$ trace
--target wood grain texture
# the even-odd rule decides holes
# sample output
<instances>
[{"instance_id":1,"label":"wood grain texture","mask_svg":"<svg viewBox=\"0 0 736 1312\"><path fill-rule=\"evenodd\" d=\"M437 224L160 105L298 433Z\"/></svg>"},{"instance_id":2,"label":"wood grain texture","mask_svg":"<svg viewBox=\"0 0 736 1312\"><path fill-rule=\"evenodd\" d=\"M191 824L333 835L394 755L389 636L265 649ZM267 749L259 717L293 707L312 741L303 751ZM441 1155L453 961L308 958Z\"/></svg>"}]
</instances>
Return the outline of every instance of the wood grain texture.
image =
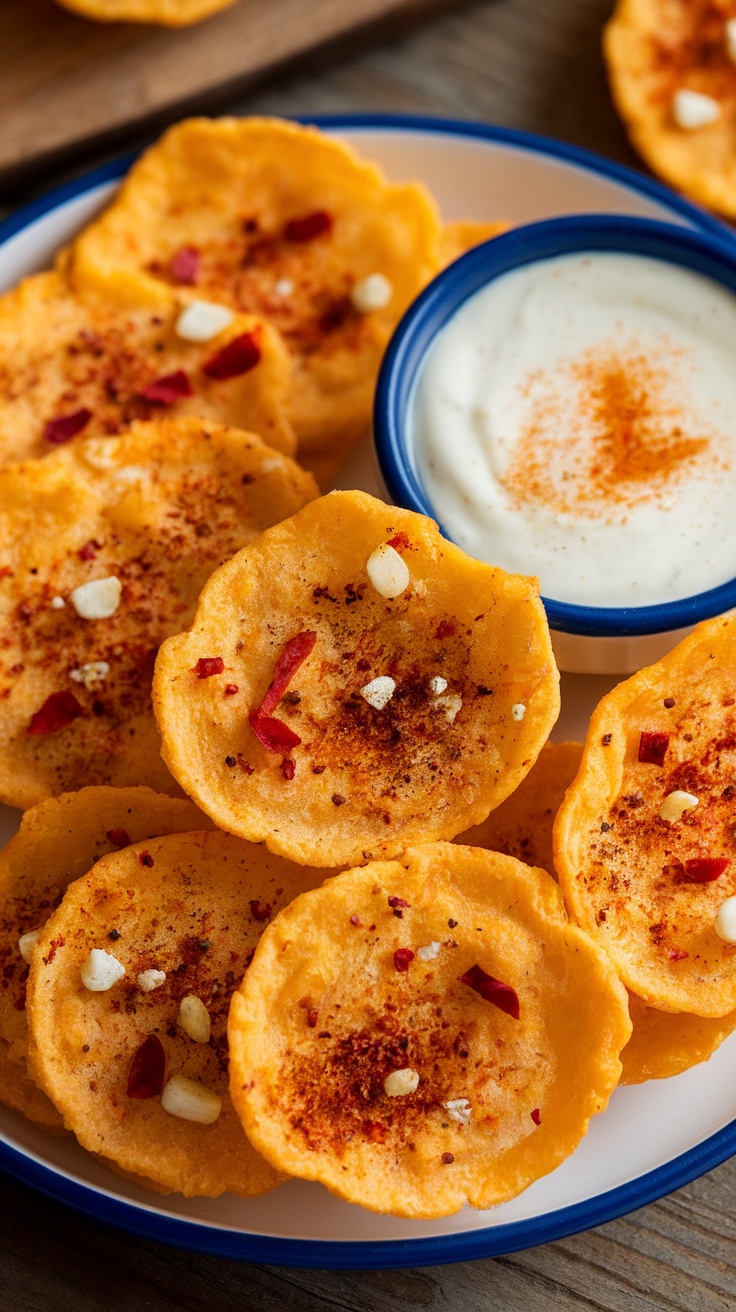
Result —
<instances>
[{"instance_id":1,"label":"wood grain texture","mask_svg":"<svg viewBox=\"0 0 736 1312\"><path fill-rule=\"evenodd\" d=\"M729 1162L668 1198L590 1232L502 1258L420 1270L364 1272L299 1271L247 1265L167 1249L95 1225L7 1180L0 1180L1 1309L10 1312L316 1312L576 1312L733 1312L736 1307L736 1161ZM610 105L599 53L599 34L612 0L487 0L436 20L414 35L404 36L350 59L324 56L267 90L228 103L235 112L310 113L349 110L393 110L485 119L559 136L636 165Z\"/></svg>"}]
</instances>

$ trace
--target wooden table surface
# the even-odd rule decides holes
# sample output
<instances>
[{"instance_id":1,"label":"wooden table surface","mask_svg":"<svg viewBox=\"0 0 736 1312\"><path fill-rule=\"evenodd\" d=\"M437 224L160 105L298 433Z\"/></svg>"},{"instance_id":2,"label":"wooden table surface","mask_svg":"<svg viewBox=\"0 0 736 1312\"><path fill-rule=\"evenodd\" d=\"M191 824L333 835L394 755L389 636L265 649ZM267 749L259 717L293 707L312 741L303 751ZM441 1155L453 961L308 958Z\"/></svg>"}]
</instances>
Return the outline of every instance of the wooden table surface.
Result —
<instances>
[{"instance_id":1,"label":"wooden table surface","mask_svg":"<svg viewBox=\"0 0 736 1312\"><path fill-rule=\"evenodd\" d=\"M507 1257L419 1270L335 1273L246 1265L174 1250L115 1233L0 1177L2 1273L0 1277L0 1307L7 1312L252 1312L339 1310L346 1312L534 1312L648 1312L652 1309L715 1312L736 1309L736 1160L661 1201L590 1232ZM599 35L612 0L487 0L477 4L456 4L452 13L417 26L373 33L370 47L327 52L247 97L228 101L224 107L240 112L297 113L366 110L426 113L480 119L551 134L636 165L609 103L599 53ZM46 187L60 178L45 176Z\"/></svg>"}]
</instances>

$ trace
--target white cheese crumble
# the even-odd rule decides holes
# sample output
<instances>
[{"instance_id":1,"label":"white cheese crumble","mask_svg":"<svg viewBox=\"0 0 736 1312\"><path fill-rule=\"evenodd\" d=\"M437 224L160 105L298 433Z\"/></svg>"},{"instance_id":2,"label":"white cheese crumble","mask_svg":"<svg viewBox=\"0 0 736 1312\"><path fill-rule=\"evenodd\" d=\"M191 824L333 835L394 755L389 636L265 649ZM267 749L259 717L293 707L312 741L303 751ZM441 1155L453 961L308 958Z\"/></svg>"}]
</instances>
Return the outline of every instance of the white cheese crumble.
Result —
<instances>
[{"instance_id":1,"label":"white cheese crumble","mask_svg":"<svg viewBox=\"0 0 736 1312\"><path fill-rule=\"evenodd\" d=\"M39 928L23 934L18 941L18 947L22 957L25 962L30 964L35 946L41 932Z\"/></svg>"},{"instance_id":2,"label":"white cheese crumble","mask_svg":"<svg viewBox=\"0 0 736 1312\"><path fill-rule=\"evenodd\" d=\"M210 1016L205 1005L200 998L192 994L182 997L179 1008L179 1024L186 1034L194 1041L200 1043L207 1043L210 1037L211 1029Z\"/></svg>"},{"instance_id":3,"label":"white cheese crumble","mask_svg":"<svg viewBox=\"0 0 736 1312\"><path fill-rule=\"evenodd\" d=\"M471 1106L467 1098L460 1098L447 1101L443 1104L450 1118L460 1124L465 1125L469 1124L471 1119Z\"/></svg>"},{"instance_id":4,"label":"white cheese crumble","mask_svg":"<svg viewBox=\"0 0 736 1312\"><path fill-rule=\"evenodd\" d=\"M112 954L102 949L92 949L82 966L80 971L82 982L87 989L94 992L107 991L126 974L125 966Z\"/></svg>"},{"instance_id":5,"label":"white cheese crumble","mask_svg":"<svg viewBox=\"0 0 736 1312\"><path fill-rule=\"evenodd\" d=\"M76 669L70 670L70 677L73 681L84 685L88 691L93 691L101 686L109 672L110 668L109 663L105 661L96 661L87 663Z\"/></svg>"},{"instance_id":6,"label":"white cheese crumble","mask_svg":"<svg viewBox=\"0 0 736 1312\"><path fill-rule=\"evenodd\" d=\"M730 18L725 25L725 41L727 54L730 60L736 63L736 18Z\"/></svg>"},{"instance_id":7,"label":"white cheese crumble","mask_svg":"<svg viewBox=\"0 0 736 1312\"><path fill-rule=\"evenodd\" d=\"M163 1090L160 1103L164 1111L182 1119L207 1125L212 1124L217 1120L221 1112L222 1100L216 1093L200 1083L177 1073L170 1077Z\"/></svg>"},{"instance_id":8,"label":"white cheese crumble","mask_svg":"<svg viewBox=\"0 0 736 1312\"><path fill-rule=\"evenodd\" d=\"M368 558L366 568L371 584L385 598L392 599L402 594L410 582L409 569L400 554L390 544L382 543Z\"/></svg>"},{"instance_id":9,"label":"white cheese crumble","mask_svg":"<svg viewBox=\"0 0 736 1312\"><path fill-rule=\"evenodd\" d=\"M696 808L699 800L697 796L682 790L675 790L666 796L660 807L659 812L660 817L671 824L680 820L684 814Z\"/></svg>"},{"instance_id":10,"label":"white cheese crumble","mask_svg":"<svg viewBox=\"0 0 736 1312\"><path fill-rule=\"evenodd\" d=\"M141 990L146 993L153 991L164 984L166 979L166 972L156 969L151 968L139 973L137 977L137 982Z\"/></svg>"},{"instance_id":11,"label":"white cheese crumble","mask_svg":"<svg viewBox=\"0 0 736 1312\"><path fill-rule=\"evenodd\" d=\"M186 306L178 316L175 326L175 333L183 340L195 343L209 341L232 323L235 317L234 312L226 306L203 300L194 300Z\"/></svg>"},{"instance_id":12,"label":"white cheese crumble","mask_svg":"<svg viewBox=\"0 0 736 1312\"><path fill-rule=\"evenodd\" d=\"M392 1072L384 1079L384 1089L386 1094L391 1097L404 1096L415 1092L419 1083L419 1073L410 1068L403 1068Z\"/></svg>"},{"instance_id":13,"label":"white cheese crumble","mask_svg":"<svg viewBox=\"0 0 736 1312\"><path fill-rule=\"evenodd\" d=\"M63 597L57 595L52 598L50 604L51 608L56 610L65 609L66 603Z\"/></svg>"},{"instance_id":14,"label":"white cheese crumble","mask_svg":"<svg viewBox=\"0 0 736 1312\"><path fill-rule=\"evenodd\" d=\"M525 716L527 708L525 704L521 703L512 704L511 714L514 721L521 722Z\"/></svg>"},{"instance_id":15,"label":"white cheese crumble","mask_svg":"<svg viewBox=\"0 0 736 1312\"><path fill-rule=\"evenodd\" d=\"M445 713L448 723L453 724L459 712L462 708L462 700L460 696L456 694L447 694L449 695L437 697L435 705L442 707L445 711Z\"/></svg>"},{"instance_id":16,"label":"white cheese crumble","mask_svg":"<svg viewBox=\"0 0 736 1312\"><path fill-rule=\"evenodd\" d=\"M441 695L446 689L448 685L447 680L440 676L433 676L430 680L430 689L435 696Z\"/></svg>"},{"instance_id":17,"label":"white cheese crumble","mask_svg":"<svg viewBox=\"0 0 736 1312\"><path fill-rule=\"evenodd\" d=\"M281 278L276 283L274 287L275 294L281 297L288 297L295 291L295 283L290 278Z\"/></svg>"},{"instance_id":18,"label":"white cheese crumble","mask_svg":"<svg viewBox=\"0 0 736 1312\"><path fill-rule=\"evenodd\" d=\"M686 131L696 130L714 123L721 115L721 107L718 101L711 97L689 89L680 89L674 94L672 102L672 113L677 126Z\"/></svg>"},{"instance_id":19,"label":"white cheese crumble","mask_svg":"<svg viewBox=\"0 0 736 1312\"><path fill-rule=\"evenodd\" d=\"M724 901L719 908L715 919L714 928L719 937L728 943L736 943L736 896L731 896Z\"/></svg>"},{"instance_id":20,"label":"white cheese crumble","mask_svg":"<svg viewBox=\"0 0 736 1312\"><path fill-rule=\"evenodd\" d=\"M375 709L380 710L384 709L393 696L396 686L395 680L388 676L378 676L362 687L360 693L364 700Z\"/></svg>"},{"instance_id":21,"label":"white cheese crumble","mask_svg":"<svg viewBox=\"0 0 736 1312\"><path fill-rule=\"evenodd\" d=\"M98 439L86 439L82 445L82 454L87 463L93 468L99 470L106 470L114 468L118 464L117 457L120 442L114 438L100 438Z\"/></svg>"},{"instance_id":22,"label":"white cheese crumble","mask_svg":"<svg viewBox=\"0 0 736 1312\"><path fill-rule=\"evenodd\" d=\"M364 314L383 308L388 305L393 296L393 286L389 279L380 273L374 273L357 282L351 292L351 302L357 311Z\"/></svg>"},{"instance_id":23,"label":"white cheese crumble","mask_svg":"<svg viewBox=\"0 0 736 1312\"><path fill-rule=\"evenodd\" d=\"M441 946L440 941L433 941L428 944L418 948L416 954L419 959L425 962L431 961L436 959L439 953Z\"/></svg>"},{"instance_id":24,"label":"white cheese crumble","mask_svg":"<svg viewBox=\"0 0 736 1312\"><path fill-rule=\"evenodd\" d=\"M133 484L143 482L148 476L148 471L141 466L123 465L116 470L115 476L119 482Z\"/></svg>"},{"instance_id":25,"label":"white cheese crumble","mask_svg":"<svg viewBox=\"0 0 736 1312\"><path fill-rule=\"evenodd\" d=\"M122 584L116 576L108 576L103 578L89 581L75 588L70 595L71 602L80 617L88 620L105 619L111 617L118 609L122 592Z\"/></svg>"}]
</instances>

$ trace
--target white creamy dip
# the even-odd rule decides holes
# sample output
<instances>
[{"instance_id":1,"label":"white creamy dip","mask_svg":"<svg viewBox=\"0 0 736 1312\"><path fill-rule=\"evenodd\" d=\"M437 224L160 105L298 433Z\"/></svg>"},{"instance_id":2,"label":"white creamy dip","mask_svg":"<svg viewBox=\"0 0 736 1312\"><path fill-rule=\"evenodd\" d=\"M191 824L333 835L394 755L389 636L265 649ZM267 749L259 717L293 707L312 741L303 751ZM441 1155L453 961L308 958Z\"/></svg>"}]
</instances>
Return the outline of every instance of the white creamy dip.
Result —
<instances>
[{"instance_id":1,"label":"white creamy dip","mask_svg":"<svg viewBox=\"0 0 736 1312\"><path fill-rule=\"evenodd\" d=\"M409 441L418 474L439 519L451 537L470 554L514 572L538 575L542 593L555 600L594 606L640 606L681 599L736 578L736 297L710 280L674 264L629 254L589 253L539 261L497 278L466 302L444 328L421 369L410 412Z\"/></svg>"}]
</instances>

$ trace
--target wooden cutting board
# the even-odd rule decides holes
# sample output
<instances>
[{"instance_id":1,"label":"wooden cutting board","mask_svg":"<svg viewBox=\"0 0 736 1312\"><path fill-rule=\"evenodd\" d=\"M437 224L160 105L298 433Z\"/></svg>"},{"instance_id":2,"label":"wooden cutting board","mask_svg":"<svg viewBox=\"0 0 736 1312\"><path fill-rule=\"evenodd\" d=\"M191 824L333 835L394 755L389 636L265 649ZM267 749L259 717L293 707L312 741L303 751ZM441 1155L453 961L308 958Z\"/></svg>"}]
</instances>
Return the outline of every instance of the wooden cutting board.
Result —
<instances>
[{"instance_id":1,"label":"wooden cutting board","mask_svg":"<svg viewBox=\"0 0 736 1312\"><path fill-rule=\"evenodd\" d=\"M321 46L407 14L420 16L442 6L437 0L242 0L193 28L172 29L130 24L99 24L75 15L49 0L0 0L0 185L5 185L54 156L68 155L87 144L113 138L150 121L160 123L263 78L269 71Z\"/></svg>"}]
</instances>

